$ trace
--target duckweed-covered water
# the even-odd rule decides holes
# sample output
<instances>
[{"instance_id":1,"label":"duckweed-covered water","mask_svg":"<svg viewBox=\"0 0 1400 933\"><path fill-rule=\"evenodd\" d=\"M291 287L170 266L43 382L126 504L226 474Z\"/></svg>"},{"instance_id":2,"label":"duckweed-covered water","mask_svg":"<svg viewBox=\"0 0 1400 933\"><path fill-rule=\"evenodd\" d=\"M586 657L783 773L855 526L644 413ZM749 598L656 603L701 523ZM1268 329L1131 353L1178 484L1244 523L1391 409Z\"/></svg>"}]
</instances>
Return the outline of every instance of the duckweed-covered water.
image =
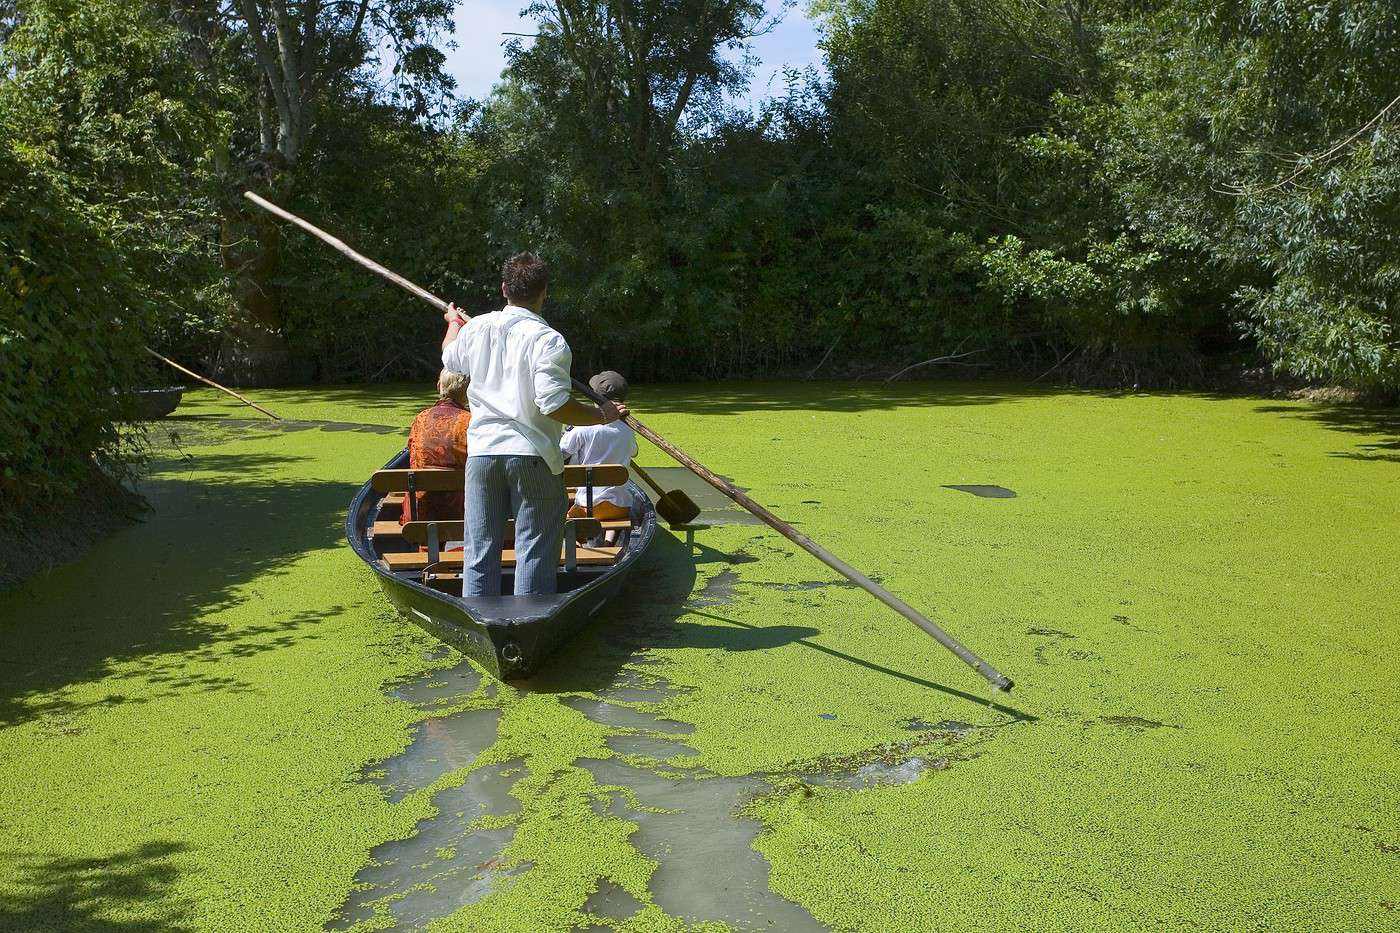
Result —
<instances>
[{"instance_id":1,"label":"duckweed-covered water","mask_svg":"<svg viewBox=\"0 0 1400 933\"><path fill-rule=\"evenodd\" d=\"M263 392L255 397L291 423L262 422L202 391L152 430L158 457L142 487L152 512L75 562L0 597L0 929L245 930L796 930L1254 928L1384 930L1400 921L1400 749L1399 606L1400 417L1293 402L1063 392L983 385L907 384L894 389L823 384L637 390L639 416L947 627L1018 681L1016 692L998 695L924 635L701 487L662 469L705 509L695 548L662 533L623 597L529 684L497 684L396 616L342 540L343 513L357 485L395 452L428 387Z\"/></svg>"}]
</instances>

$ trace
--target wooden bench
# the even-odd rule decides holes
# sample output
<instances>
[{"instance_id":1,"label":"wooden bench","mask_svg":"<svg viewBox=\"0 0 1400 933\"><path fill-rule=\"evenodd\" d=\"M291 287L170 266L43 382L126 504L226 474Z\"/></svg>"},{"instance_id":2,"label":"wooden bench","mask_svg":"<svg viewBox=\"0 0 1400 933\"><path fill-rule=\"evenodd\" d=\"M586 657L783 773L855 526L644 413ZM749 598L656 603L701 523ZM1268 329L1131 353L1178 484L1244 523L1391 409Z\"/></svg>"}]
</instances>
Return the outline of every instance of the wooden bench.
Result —
<instances>
[{"instance_id":1,"label":"wooden bench","mask_svg":"<svg viewBox=\"0 0 1400 933\"><path fill-rule=\"evenodd\" d=\"M407 523L403 526L395 519L375 521L371 527L371 536L378 538L389 538L402 537L419 544L426 544L426 522ZM440 539L446 541L464 539L463 522L458 522L438 522ZM623 531L630 530L632 526L630 519L619 520L595 520L600 531ZM422 532L414 532L414 537L409 537L404 530L410 525L424 526ZM508 520L505 537L510 538L514 536L514 520Z\"/></svg>"},{"instance_id":2,"label":"wooden bench","mask_svg":"<svg viewBox=\"0 0 1400 933\"><path fill-rule=\"evenodd\" d=\"M424 566L435 566L444 563L442 548L446 542L463 540L464 534L464 523L460 521L416 521L401 526L400 539L411 544L426 545ZM595 537L603 533L603 523L592 517L566 518L562 548L565 571L572 571L581 563L608 563L601 556L619 549L598 549L587 562L581 560L581 553L592 549L580 548L577 542ZM507 548L504 553L512 556L503 558L503 566L513 565L513 550ZM513 537L514 521L507 523L507 533ZM385 554L386 560L391 557L402 562L397 554ZM396 566L391 560L391 568ZM459 557L455 560L460 565Z\"/></svg>"},{"instance_id":3,"label":"wooden bench","mask_svg":"<svg viewBox=\"0 0 1400 933\"><path fill-rule=\"evenodd\" d=\"M440 543L463 538L462 522L419 522L417 514L417 492L455 492L465 490L465 470L458 468L421 468L417 469L387 469L376 471L371 478L371 488L385 495L385 503L390 504L390 496L400 496L401 508L408 508L410 521L401 527L399 535L410 543L427 544L427 552L388 553L383 556L390 569L421 569L462 563L461 552L440 552ZM626 467L618 464L565 465L563 475L563 485L585 488L588 518L567 519L561 558L567 571L579 565L604 564L614 562L621 548L582 548L577 545L578 536L592 537L604 530L603 524L592 518L594 487L627 484L630 475ZM376 535L392 536L392 522L375 522L371 530ZM503 554L503 566L514 566L514 550L505 550ZM630 522L608 524L630 529Z\"/></svg>"},{"instance_id":4,"label":"wooden bench","mask_svg":"<svg viewBox=\"0 0 1400 933\"><path fill-rule=\"evenodd\" d=\"M404 493L404 503L409 508L412 518L416 520L416 492L459 492L464 490L465 470L457 468L423 468L419 469L388 469L376 471L371 478L371 487L382 494ZM563 482L566 487L585 488L590 512L593 487L623 485L629 481L629 472L625 466L617 464L599 464L595 465L568 465L564 467Z\"/></svg>"},{"instance_id":5,"label":"wooden bench","mask_svg":"<svg viewBox=\"0 0 1400 933\"><path fill-rule=\"evenodd\" d=\"M462 569L464 561L462 551L450 551L441 553L436 561L431 561L429 553L418 551L390 553L382 555L386 565L391 571L410 570L424 570L431 566L436 570ZM622 551L622 547L591 547L577 546L575 557L578 566L606 566L615 562ZM502 554L502 567L514 567L516 563L516 552L512 549L505 549Z\"/></svg>"}]
</instances>

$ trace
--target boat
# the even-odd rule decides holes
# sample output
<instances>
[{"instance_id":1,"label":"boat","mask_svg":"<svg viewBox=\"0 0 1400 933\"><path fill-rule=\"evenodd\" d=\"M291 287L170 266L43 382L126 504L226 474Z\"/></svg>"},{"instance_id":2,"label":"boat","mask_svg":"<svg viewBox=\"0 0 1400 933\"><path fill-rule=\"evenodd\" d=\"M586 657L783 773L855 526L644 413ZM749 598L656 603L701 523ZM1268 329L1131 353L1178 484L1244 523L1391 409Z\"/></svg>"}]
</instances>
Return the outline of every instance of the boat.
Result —
<instances>
[{"instance_id":1,"label":"boat","mask_svg":"<svg viewBox=\"0 0 1400 933\"><path fill-rule=\"evenodd\" d=\"M630 521L599 523L592 519L570 520L585 534L613 533L618 539L610 545L593 540L590 546L574 544L575 533L565 534L557 595L541 596L461 597L461 552L450 550L455 535L461 536L461 522L413 522L400 526L401 511L407 507L417 519L414 493L460 489L465 475L461 469L408 470L408 451L401 451L357 491L346 518L346 534L352 548L376 575L385 594L404 616L472 659L486 671L501 680L527 679L547 658L593 618L619 593L630 571L655 538L657 522L654 506L621 465L567 466L565 482L585 488L626 483L636 502ZM506 551L502 591L513 589L513 551Z\"/></svg>"},{"instance_id":2,"label":"boat","mask_svg":"<svg viewBox=\"0 0 1400 933\"><path fill-rule=\"evenodd\" d=\"M112 390L114 396L118 396L120 408L123 414L123 420L138 421L151 421L160 419L173 412L180 404L184 390L183 385L149 388L139 388L122 391Z\"/></svg>"}]
</instances>

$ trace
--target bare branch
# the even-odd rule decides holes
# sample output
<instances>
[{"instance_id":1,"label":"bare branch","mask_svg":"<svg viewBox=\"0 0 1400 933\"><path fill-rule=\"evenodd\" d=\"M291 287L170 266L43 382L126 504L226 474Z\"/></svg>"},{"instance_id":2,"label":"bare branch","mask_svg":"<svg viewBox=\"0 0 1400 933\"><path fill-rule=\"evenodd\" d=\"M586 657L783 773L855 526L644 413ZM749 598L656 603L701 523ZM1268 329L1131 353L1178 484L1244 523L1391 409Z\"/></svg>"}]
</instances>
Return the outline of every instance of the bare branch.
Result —
<instances>
[{"instance_id":1,"label":"bare branch","mask_svg":"<svg viewBox=\"0 0 1400 933\"><path fill-rule=\"evenodd\" d=\"M1272 184L1262 188L1252 188L1246 185L1232 185L1225 189L1215 189L1220 193L1236 196L1261 195L1287 186L1309 171L1326 164L1365 133L1383 122L1400 103L1399 95L1384 107L1364 125L1341 141L1334 144L1324 151L1310 156L1299 156L1295 161L1297 168L1287 176Z\"/></svg>"},{"instance_id":2,"label":"bare branch","mask_svg":"<svg viewBox=\"0 0 1400 933\"><path fill-rule=\"evenodd\" d=\"M351 45L358 40L364 25L369 5L369 0L360 0L355 19L350 32L348 41Z\"/></svg>"},{"instance_id":3,"label":"bare branch","mask_svg":"<svg viewBox=\"0 0 1400 933\"><path fill-rule=\"evenodd\" d=\"M825 364L835 350L837 345L845 334L845 327L837 335L821 359L806 375L806 379L812 379L816 374Z\"/></svg>"},{"instance_id":4,"label":"bare branch","mask_svg":"<svg viewBox=\"0 0 1400 933\"><path fill-rule=\"evenodd\" d=\"M1038 382L1048 376L1056 370L1072 356L1083 347L1076 346L1060 357L1054 365L1035 378L1032 383Z\"/></svg>"},{"instance_id":5,"label":"bare branch","mask_svg":"<svg viewBox=\"0 0 1400 933\"><path fill-rule=\"evenodd\" d=\"M984 352L987 348L952 354L923 361L910 365L884 380L886 385L914 369L938 363L951 363L962 358ZM955 364L959 365L975 365L973 364Z\"/></svg>"}]
</instances>

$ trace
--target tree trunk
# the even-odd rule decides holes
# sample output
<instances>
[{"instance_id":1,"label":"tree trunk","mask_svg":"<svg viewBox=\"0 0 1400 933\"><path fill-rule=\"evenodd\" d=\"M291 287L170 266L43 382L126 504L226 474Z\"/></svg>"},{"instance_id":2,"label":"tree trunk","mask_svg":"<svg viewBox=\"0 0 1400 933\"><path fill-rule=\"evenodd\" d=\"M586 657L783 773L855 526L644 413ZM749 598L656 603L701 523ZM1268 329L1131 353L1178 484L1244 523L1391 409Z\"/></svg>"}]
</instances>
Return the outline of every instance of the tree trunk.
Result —
<instances>
[{"instance_id":1,"label":"tree trunk","mask_svg":"<svg viewBox=\"0 0 1400 933\"><path fill-rule=\"evenodd\" d=\"M225 269L231 276L236 308L233 324L223 339L214 369L221 377L239 387L281 386L304 380L309 374L294 359L285 337L285 318L280 287L276 283L281 264L280 230L272 217L261 212L253 216L244 213L237 202L225 205L221 236L221 254Z\"/></svg>"}]
</instances>

